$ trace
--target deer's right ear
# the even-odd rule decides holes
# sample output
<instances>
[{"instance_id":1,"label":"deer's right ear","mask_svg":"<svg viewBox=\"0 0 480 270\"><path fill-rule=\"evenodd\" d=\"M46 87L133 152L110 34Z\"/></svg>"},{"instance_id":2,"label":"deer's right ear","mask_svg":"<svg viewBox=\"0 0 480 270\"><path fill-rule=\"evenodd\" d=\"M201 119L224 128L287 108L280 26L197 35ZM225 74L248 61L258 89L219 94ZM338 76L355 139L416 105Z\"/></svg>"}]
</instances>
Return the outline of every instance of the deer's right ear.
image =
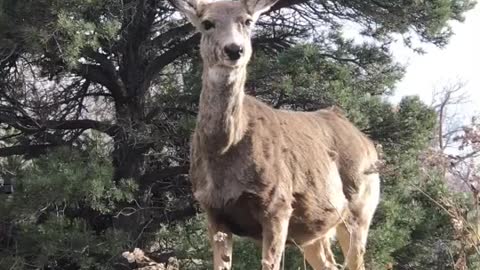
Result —
<instances>
[{"instance_id":1,"label":"deer's right ear","mask_svg":"<svg viewBox=\"0 0 480 270\"><path fill-rule=\"evenodd\" d=\"M241 0L241 2L249 14L253 17L254 21L256 21L261 14L267 11L275 4L280 0Z\"/></svg>"},{"instance_id":2,"label":"deer's right ear","mask_svg":"<svg viewBox=\"0 0 480 270\"><path fill-rule=\"evenodd\" d=\"M189 21L197 28L200 24L200 18L199 16L202 6L206 1L207 0L168 0L170 4L186 16Z\"/></svg>"}]
</instances>

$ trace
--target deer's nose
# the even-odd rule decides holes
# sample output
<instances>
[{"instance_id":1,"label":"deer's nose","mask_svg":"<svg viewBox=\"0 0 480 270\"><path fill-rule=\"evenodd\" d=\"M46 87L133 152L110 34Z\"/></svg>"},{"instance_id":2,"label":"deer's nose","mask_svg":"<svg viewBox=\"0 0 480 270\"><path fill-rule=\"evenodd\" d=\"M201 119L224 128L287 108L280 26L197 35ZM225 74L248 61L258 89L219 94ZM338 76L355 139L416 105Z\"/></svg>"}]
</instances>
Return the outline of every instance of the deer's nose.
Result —
<instances>
[{"instance_id":1,"label":"deer's nose","mask_svg":"<svg viewBox=\"0 0 480 270\"><path fill-rule=\"evenodd\" d=\"M224 47L225 54L226 53L230 60L238 60L241 56L243 53L243 47L240 46L236 44L230 44Z\"/></svg>"}]
</instances>

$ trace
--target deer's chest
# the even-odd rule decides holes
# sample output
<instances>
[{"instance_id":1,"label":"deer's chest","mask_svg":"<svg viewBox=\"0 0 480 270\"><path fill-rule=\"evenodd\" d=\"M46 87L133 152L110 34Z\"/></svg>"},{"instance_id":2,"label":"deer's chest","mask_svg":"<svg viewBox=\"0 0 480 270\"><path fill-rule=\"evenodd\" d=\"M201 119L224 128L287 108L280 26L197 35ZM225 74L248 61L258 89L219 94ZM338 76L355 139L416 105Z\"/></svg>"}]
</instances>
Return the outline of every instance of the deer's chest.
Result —
<instances>
[{"instance_id":1,"label":"deer's chest","mask_svg":"<svg viewBox=\"0 0 480 270\"><path fill-rule=\"evenodd\" d=\"M203 154L208 151L199 151L207 147L201 145L194 145L192 149L192 160L190 174L193 186L194 196L204 208L215 208L219 209L236 201L245 193L260 194L265 187L264 180L264 174L258 171L259 166L254 163L249 152L245 150L249 147L235 146L229 153L219 156Z\"/></svg>"},{"instance_id":2,"label":"deer's chest","mask_svg":"<svg viewBox=\"0 0 480 270\"><path fill-rule=\"evenodd\" d=\"M238 199L227 204L220 208L211 208L210 211L220 223L224 224L234 235L249 237L255 239L261 239L262 235L262 226L260 220L260 214L261 214L259 202L255 195L247 193L243 193Z\"/></svg>"}]
</instances>

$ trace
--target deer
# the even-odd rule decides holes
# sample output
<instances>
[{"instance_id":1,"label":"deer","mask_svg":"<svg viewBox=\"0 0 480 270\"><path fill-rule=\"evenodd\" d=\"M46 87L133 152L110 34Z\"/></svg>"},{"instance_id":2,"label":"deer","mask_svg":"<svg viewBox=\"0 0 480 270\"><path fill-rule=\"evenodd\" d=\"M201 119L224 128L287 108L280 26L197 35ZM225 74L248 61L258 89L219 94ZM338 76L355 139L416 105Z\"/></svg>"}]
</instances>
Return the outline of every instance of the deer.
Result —
<instances>
[{"instance_id":1,"label":"deer","mask_svg":"<svg viewBox=\"0 0 480 270\"><path fill-rule=\"evenodd\" d=\"M287 244L293 244L300 247L307 262L316 270L338 269L330 245L331 238L335 236L344 254L346 268L352 270L365 269L364 258L369 227L380 198L380 180L378 171L372 170L379 158L373 142L336 109L326 108L317 111L305 112L276 109L245 93L247 66L252 55L252 31L261 14L269 10L278 0L211 1L207 0L170 0L171 4L184 15L201 35L200 54L203 63L202 82L196 126L191 139L189 175L191 179L193 195L206 215L209 239L212 247L214 270L232 270L233 235L254 239L262 247L261 270L280 270L282 255Z\"/></svg>"}]
</instances>

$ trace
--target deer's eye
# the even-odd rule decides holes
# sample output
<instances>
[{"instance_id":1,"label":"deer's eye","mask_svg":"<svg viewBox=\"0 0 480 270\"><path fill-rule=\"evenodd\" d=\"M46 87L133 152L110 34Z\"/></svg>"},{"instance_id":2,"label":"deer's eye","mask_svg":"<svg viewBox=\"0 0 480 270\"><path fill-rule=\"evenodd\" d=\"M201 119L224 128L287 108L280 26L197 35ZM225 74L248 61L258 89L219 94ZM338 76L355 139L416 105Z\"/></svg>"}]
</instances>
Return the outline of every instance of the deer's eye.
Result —
<instances>
[{"instance_id":1,"label":"deer's eye","mask_svg":"<svg viewBox=\"0 0 480 270\"><path fill-rule=\"evenodd\" d=\"M208 20L206 20L202 22L202 24L205 30L209 30L215 27L214 23Z\"/></svg>"},{"instance_id":2,"label":"deer's eye","mask_svg":"<svg viewBox=\"0 0 480 270\"><path fill-rule=\"evenodd\" d=\"M251 26L253 22L253 20L251 19L246 19L244 23L246 26Z\"/></svg>"}]
</instances>

